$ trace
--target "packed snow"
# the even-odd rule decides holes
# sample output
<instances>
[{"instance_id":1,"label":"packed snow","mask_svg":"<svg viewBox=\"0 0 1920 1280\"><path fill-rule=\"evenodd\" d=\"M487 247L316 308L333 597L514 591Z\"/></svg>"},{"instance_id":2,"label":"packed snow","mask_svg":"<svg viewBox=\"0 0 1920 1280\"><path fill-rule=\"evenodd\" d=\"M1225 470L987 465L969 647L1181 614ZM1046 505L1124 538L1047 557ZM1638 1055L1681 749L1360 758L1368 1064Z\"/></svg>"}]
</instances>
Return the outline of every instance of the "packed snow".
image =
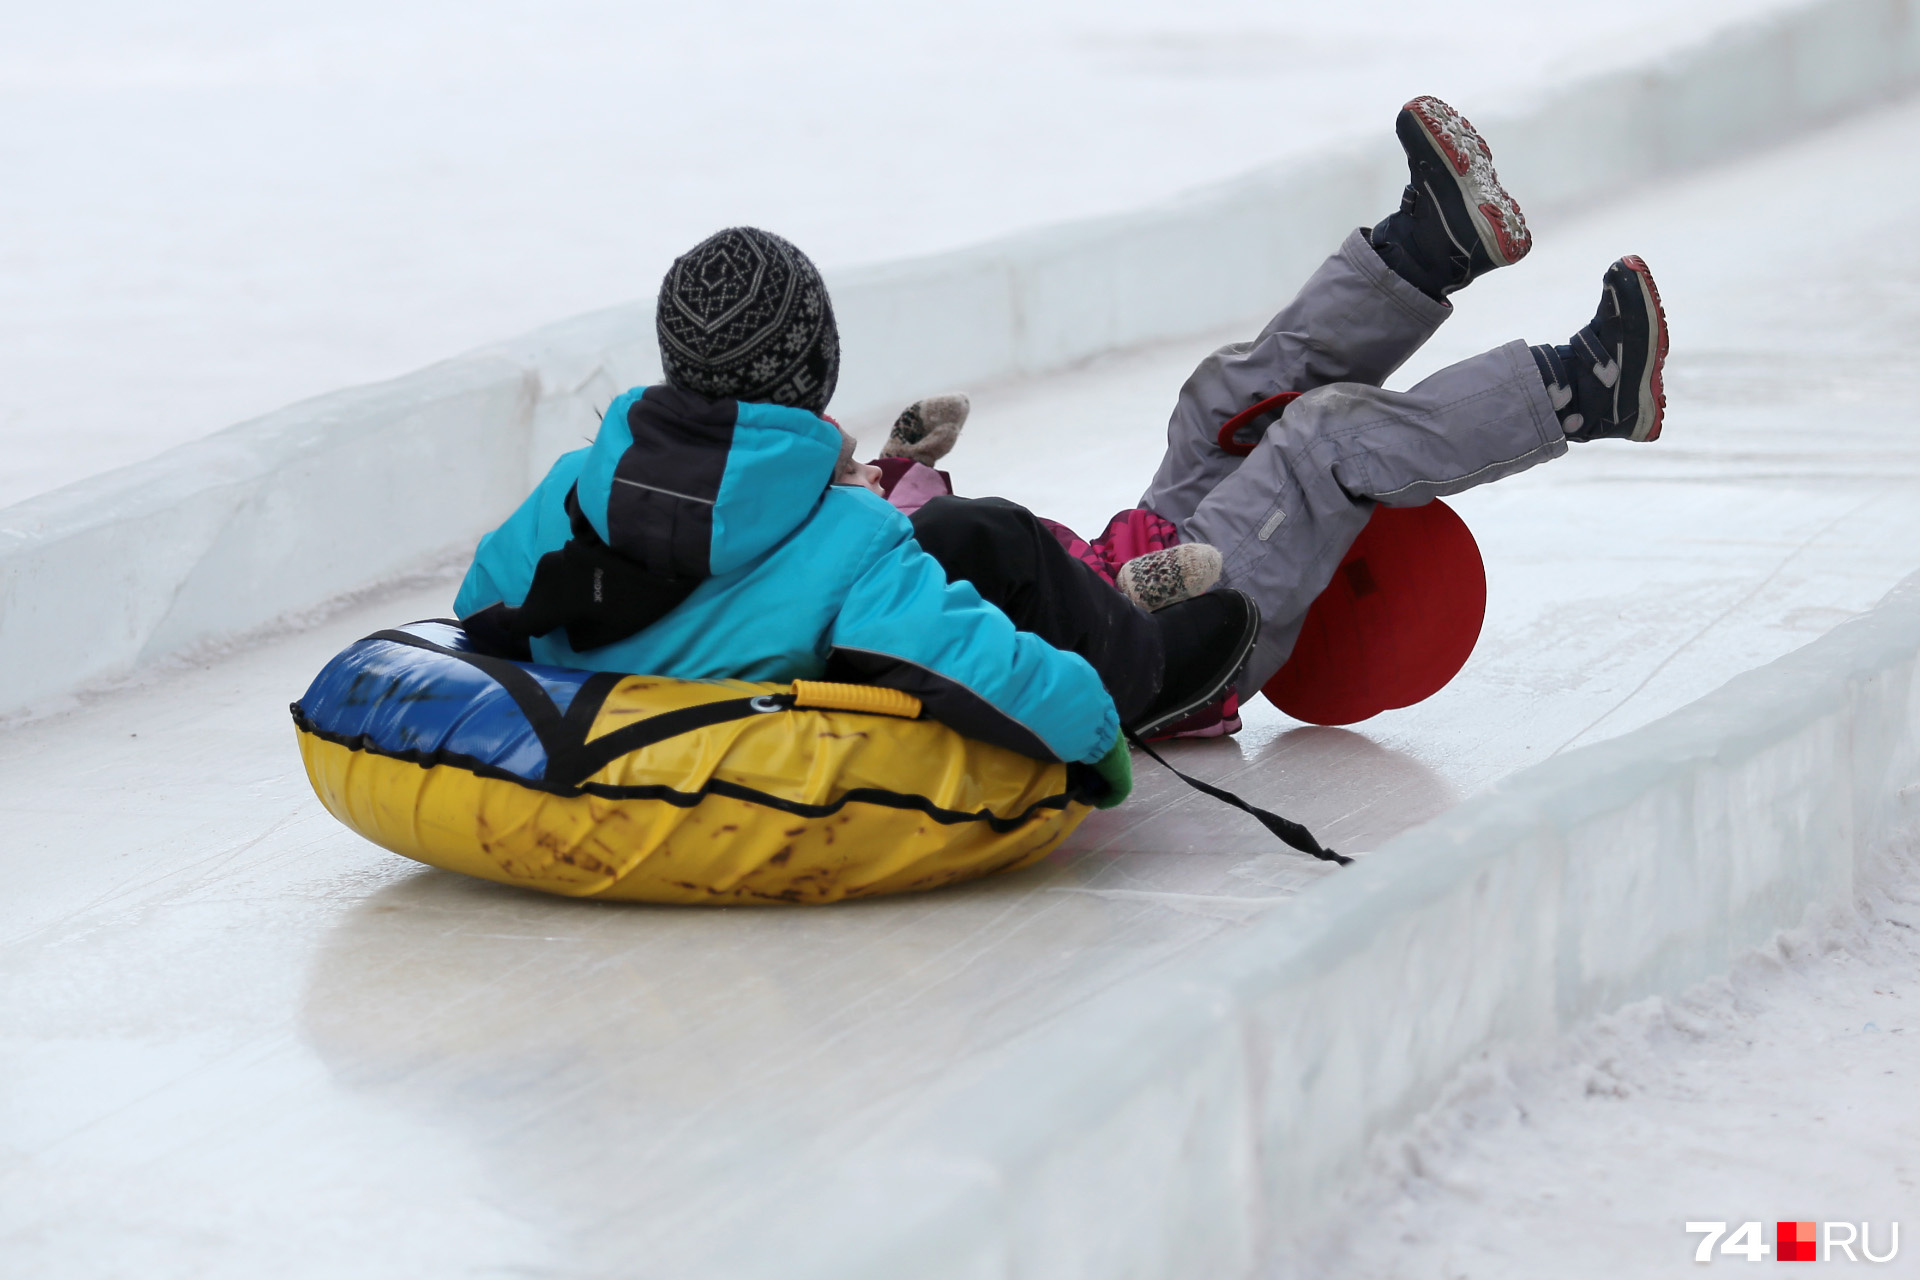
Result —
<instances>
[{"instance_id":1,"label":"packed snow","mask_svg":"<svg viewBox=\"0 0 1920 1280\"><path fill-rule=\"evenodd\" d=\"M1491 1056L1460 1074L1446 1102L1378 1151L1370 1177L1347 1198L1351 1208L1272 1275L1367 1280L1603 1280L1700 1274L1687 1222L1763 1223L1762 1242L1772 1242L1778 1221L1867 1224L1873 1254L1898 1253L1884 1266L1854 1254L1865 1275L1920 1276L1920 901L1920 856L1894 852L1863 889L1858 909L1811 921L1745 961L1732 974L1669 999L1642 1002L1601 1019L1542 1054ZM1846 1255L1822 1251L1822 1267L1850 1268ZM1745 1259L1717 1254L1711 1266L1739 1269Z\"/></svg>"}]
</instances>

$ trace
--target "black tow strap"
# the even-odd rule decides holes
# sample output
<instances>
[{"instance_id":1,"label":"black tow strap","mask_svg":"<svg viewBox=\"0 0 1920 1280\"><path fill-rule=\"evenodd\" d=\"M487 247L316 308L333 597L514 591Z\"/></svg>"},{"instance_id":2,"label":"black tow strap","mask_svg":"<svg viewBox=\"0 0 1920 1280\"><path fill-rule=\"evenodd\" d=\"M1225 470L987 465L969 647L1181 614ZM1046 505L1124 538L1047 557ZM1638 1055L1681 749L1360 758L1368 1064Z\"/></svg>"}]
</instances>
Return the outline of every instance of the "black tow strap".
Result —
<instances>
[{"instance_id":1,"label":"black tow strap","mask_svg":"<svg viewBox=\"0 0 1920 1280\"><path fill-rule=\"evenodd\" d=\"M1305 826L1247 802L1232 793L1195 778L1175 768L1142 739L1129 733L1127 740L1191 787L1200 792L1250 814L1275 835L1291 847L1320 859L1343 865L1351 864L1352 859L1322 846Z\"/></svg>"}]
</instances>

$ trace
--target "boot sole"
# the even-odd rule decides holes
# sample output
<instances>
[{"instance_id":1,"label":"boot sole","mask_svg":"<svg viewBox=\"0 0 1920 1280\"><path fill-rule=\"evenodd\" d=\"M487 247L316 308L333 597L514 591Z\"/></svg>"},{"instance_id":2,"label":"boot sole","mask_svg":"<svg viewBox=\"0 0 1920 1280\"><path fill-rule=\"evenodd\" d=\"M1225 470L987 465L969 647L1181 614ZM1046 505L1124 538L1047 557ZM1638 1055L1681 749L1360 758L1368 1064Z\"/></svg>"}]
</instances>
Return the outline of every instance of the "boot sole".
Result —
<instances>
[{"instance_id":1,"label":"boot sole","mask_svg":"<svg viewBox=\"0 0 1920 1280\"><path fill-rule=\"evenodd\" d=\"M1402 110L1451 172L1483 250L1498 265L1513 265L1531 250L1532 238L1519 204L1501 184L1493 166L1490 148L1465 117L1437 97L1421 96L1405 104Z\"/></svg>"},{"instance_id":2,"label":"boot sole","mask_svg":"<svg viewBox=\"0 0 1920 1280\"><path fill-rule=\"evenodd\" d=\"M1132 737L1148 740L1156 733L1193 715L1221 697L1243 668L1258 638L1261 622L1258 606L1252 597L1243 592L1234 591L1247 603L1247 621L1242 633L1232 648L1229 657L1206 685L1197 690L1193 696L1176 706L1168 708L1151 720L1128 728L1125 732Z\"/></svg>"},{"instance_id":3,"label":"boot sole","mask_svg":"<svg viewBox=\"0 0 1920 1280\"><path fill-rule=\"evenodd\" d=\"M1647 264L1636 254L1621 259L1618 265L1626 269L1639 291L1644 313L1651 320L1643 370L1637 387L1640 408L1634 429L1627 438L1636 442L1649 442L1658 438L1662 429L1666 405L1663 382L1663 370L1669 347L1668 326L1658 290Z\"/></svg>"}]
</instances>

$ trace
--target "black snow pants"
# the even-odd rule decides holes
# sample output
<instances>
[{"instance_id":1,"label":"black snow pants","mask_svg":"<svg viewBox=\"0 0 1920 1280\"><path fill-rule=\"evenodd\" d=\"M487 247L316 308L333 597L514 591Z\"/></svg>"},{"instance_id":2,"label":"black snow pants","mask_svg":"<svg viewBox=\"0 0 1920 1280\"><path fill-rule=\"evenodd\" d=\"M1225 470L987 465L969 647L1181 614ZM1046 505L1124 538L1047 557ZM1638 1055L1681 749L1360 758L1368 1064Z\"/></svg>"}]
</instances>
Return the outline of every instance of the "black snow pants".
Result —
<instances>
[{"instance_id":1,"label":"black snow pants","mask_svg":"<svg viewBox=\"0 0 1920 1280\"><path fill-rule=\"evenodd\" d=\"M1005 499L939 496L929 501L910 517L918 543L943 566L949 582L967 581L988 601L1003 611L1019 630L1031 632L1056 648L1080 655L1091 664L1114 701L1121 723L1132 723L1160 692L1165 650L1153 616L1140 609L1091 568L1067 551L1028 509Z\"/></svg>"}]
</instances>

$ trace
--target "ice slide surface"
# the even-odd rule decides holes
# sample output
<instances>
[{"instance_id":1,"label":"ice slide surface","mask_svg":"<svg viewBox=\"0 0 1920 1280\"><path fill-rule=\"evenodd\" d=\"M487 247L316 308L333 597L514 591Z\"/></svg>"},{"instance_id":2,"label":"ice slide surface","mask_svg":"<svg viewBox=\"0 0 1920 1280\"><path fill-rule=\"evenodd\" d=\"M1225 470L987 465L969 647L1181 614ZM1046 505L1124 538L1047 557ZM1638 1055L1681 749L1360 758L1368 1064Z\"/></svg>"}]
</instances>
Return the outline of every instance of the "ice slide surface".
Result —
<instances>
[{"instance_id":1,"label":"ice slide surface","mask_svg":"<svg viewBox=\"0 0 1920 1280\"><path fill-rule=\"evenodd\" d=\"M762 1208L804 1189L819 1162L889 1129L927 1089L959 1087L1051 1018L1207 949L1327 873L1143 764L1137 800L1089 822L1069 848L1029 873L929 896L815 911L622 909L542 899L423 870L363 843L334 824L306 792L283 708L330 652L368 629L446 609L446 587L382 602L200 669L178 672L0 737L9 891L0 907L1 1252L22 1275L681 1275L718 1247L751 1247ZM1429 704L1348 731L1301 728L1267 713L1237 740L1182 749L1181 762L1308 822L1335 846L1364 850L1562 747L1627 731L1859 613L1920 563L1920 472L1906 379L1920 327L1920 267L1903 247L1920 184L1900 165L1920 118L1911 103L1541 232L1533 259L1474 288L1422 364L1513 336L1560 340L1592 309L1599 271L1618 252L1641 251L1657 271L1676 328L1669 438L1652 447L1596 446L1458 503L1487 552L1494 601L1480 651L1455 685ZM1202 344L1112 357L1067 376L985 392L952 469L967 490L1003 492L1085 526L1132 499L1152 463L1166 404ZM1049 1116L1012 1092L974 1119L1044 1139Z\"/></svg>"}]
</instances>

